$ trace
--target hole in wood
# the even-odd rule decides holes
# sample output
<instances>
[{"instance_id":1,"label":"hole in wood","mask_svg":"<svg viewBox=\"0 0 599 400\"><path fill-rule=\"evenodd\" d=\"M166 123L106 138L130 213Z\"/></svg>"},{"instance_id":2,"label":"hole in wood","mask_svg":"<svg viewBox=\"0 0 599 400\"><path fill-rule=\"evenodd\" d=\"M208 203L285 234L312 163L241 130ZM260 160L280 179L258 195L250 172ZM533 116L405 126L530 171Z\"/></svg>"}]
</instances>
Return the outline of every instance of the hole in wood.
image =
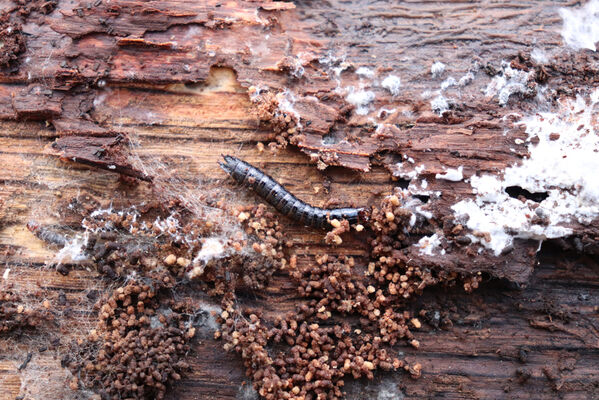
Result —
<instances>
[{"instance_id":1,"label":"hole in wood","mask_svg":"<svg viewBox=\"0 0 599 400\"><path fill-rule=\"evenodd\" d=\"M508 186L505 190L508 195L513 198L519 199L521 196L529 200L536 202L541 202L548 197L548 192L537 192L533 193L519 186Z\"/></svg>"},{"instance_id":2,"label":"hole in wood","mask_svg":"<svg viewBox=\"0 0 599 400\"><path fill-rule=\"evenodd\" d=\"M429 201L430 197L429 195L419 195L415 194L417 195L413 195L413 197L418 199L423 203L427 203Z\"/></svg>"}]
</instances>

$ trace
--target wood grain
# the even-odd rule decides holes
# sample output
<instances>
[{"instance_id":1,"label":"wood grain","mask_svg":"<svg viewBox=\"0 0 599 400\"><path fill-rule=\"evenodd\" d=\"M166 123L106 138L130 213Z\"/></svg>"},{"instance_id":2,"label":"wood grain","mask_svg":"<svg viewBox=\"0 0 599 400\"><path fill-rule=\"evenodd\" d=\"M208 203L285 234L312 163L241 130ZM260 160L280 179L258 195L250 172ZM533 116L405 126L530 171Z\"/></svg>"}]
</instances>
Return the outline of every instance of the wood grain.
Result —
<instances>
[{"instance_id":1,"label":"wood grain","mask_svg":"<svg viewBox=\"0 0 599 400\"><path fill-rule=\"evenodd\" d=\"M68 389L58 350L38 351L68 328L85 330L94 320L89 293L110 286L87 262L72 265L67 277L55 272L57 249L39 240L25 227L29 221L81 230L79 213L68 208L77 199L103 207L125 208L160 198L160 191L172 196L215 193L235 204L253 204L260 200L236 188L218 167L219 154L232 154L264 169L302 199L318 207L333 201L342 206L373 205L397 186L406 184L392 169L398 157L411 157L427 167L422 174L443 197L429 206L438 225L454 201L471 196L470 185L433 179L444 168L463 166L466 178L482 171L494 174L526 156L526 146L513 143L526 135L503 116L534 111L536 105L531 99L514 98L503 108L480 93L492 78L484 70L539 47L557 60L545 67L549 76L548 97L575 94L577 88L598 84L597 53L565 51L559 35L561 2L412 2L338 1L267 2L103 1L89 8L87 3L60 1L52 12L18 16L19 7L9 0L0 0L0 7L21 23L27 46L14 65L0 72L0 273L10 268L9 283L26 295L40 290L54 302L64 293L68 305L60 310L61 325L20 337L0 337L0 400L24 395L23 382L31 383L27 398L48 398L43 387L65 389L49 396L78 396ZM436 328L433 318L416 334L421 350L399 345L394 350L423 365L423 378L414 381L405 374L378 374L373 382L347 381L348 399L381 398L388 389L398 398L505 399L595 399L599 388L599 266L593 256L564 251L553 242L534 255L537 242L521 241L510 258L481 257L459 268L485 271L492 277L470 296L457 289L431 288L411 305L413 310L434 309L454 323ZM188 358L193 369L169 393L172 399L238 399L251 392L238 356L226 353L208 330L199 333ZM295 144L275 153L258 151L257 144L275 139L273 129L259 118L248 89L253 86L294 92L300 121L306 128ZM379 86L371 109L396 108L379 122L384 137L376 137L369 117L356 115L335 89L365 83L354 71L364 65L380 75L401 74L402 90L395 98ZM344 245L335 249L324 245L322 234L285 219L285 230L302 265L325 252L366 257L368 248L362 235L344 237ZM478 64L473 84L462 88L449 115L441 117L432 112L422 92L438 90L442 80L430 78L430 65L436 60L449 61L447 74L458 79ZM295 286L284 274L277 274L266 291L246 301L272 315L291 310L298 299ZM132 143L125 156L99 160L84 152L98 140L110 140L122 134ZM108 166L133 177L142 169L174 180L170 186L122 179ZM442 259L420 260L453 269L464 256L459 251ZM218 303L200 293L184 293L192 302ZM575 228L580 235L597 236L596 226ZM17 369L29 351L35 355L23 372ZM346 60L348 69L337 77L332 69ZM48 382L35 386L35 377L47 372ZM333 66L319 60L332 55L338 60ZM319 160L329 166L323 171L315 167ZM79 137L82 147L67 146ZM320 109L312 104L311 96L319 99ZM513 281L527 288L514 291Z\"/></svg>"}]
</instances>

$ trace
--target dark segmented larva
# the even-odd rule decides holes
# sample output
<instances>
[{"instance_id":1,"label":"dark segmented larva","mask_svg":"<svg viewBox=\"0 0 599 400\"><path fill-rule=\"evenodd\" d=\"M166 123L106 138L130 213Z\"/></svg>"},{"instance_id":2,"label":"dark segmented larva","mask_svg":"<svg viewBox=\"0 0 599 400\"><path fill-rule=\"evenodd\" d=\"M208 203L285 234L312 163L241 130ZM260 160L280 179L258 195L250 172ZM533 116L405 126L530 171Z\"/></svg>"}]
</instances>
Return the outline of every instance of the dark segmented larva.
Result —
<instances>
[{"instance_id":1,"label":"dark segmented larva","mask_svg":"<svg viewBox=\"0 0 599 400\"><path fill-rule=\"evenodd\" d=\"M351 224L359 223L364 214L364 208L348 208L326 209L312 206L300 200L290 193L281 185L268 175L257 168L244 161L232 156L224 155L224 162L219 163L222 169L230 175L238 182L251 188L267 202L277 209L281 213L297 221L306 225L318 228L329 227L329 220L337 219L338 220L345 219Z\"/></svg>"},{"instance_id":2,"label":"dark segmented larva","mask_svg":"<svg viewBox=\"0 0 599 400\"><path fill-rule=\"evenodd\" d=\"M47 227L40 226L40 225L33 221L28 221L27 227L33 234L41 240L45 242L62 246L66 245L68 241L67 237Z\"/></svg>"}]
</instances>

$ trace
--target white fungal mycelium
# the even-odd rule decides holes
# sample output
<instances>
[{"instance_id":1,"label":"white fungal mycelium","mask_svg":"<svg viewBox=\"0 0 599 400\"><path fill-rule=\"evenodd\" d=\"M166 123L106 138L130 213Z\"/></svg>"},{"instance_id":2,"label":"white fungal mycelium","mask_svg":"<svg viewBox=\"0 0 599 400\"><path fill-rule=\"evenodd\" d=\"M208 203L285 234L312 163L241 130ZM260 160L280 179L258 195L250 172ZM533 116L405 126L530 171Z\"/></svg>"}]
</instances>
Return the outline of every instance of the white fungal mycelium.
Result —
<instances>
[{"instance_id":1,"label":"white fungal mycelium","mask_svg":"<svg viewBox=\"0 0 599 400\"><path fill-rule=\"evenodd\" d=\"M396 163L392 167L392 172L395 177L399 177L405 179L411 179L415 178L426 168L425 165L419 165L414 167L414 163L408 162L409 163L401 162Z\"/></svg>"},{"instance_id":2,"label":"white fungal mycelium","mask_svg":"<svg viewBox=\"0 0 599 400\"><path fill-rule=\"evenodd\" d=\"M526 86L530 76L533 72L527 72L520 70L511 68L510 64L506 62L502 62L501 68L501 72L493 78L484 91L486 97L492 97L496 96L499 104L503 106L507 104L510 96L518 93L523 94L527 92L528 88Z\"/></svg>"},{"instance_id":3,"label":"white fungal mycelium","mask_svg":"<svg viewBox=\"0 0 599 400\"><path fill-rule=\"evenodd\" d=\"M226 239L221 237L210 237L203 239L201 248L193 260L192 263L193 268L189 271L188 275L190 279L199 276L203 274L207 263L213 260L223 258L228 254L225 248Z\"/></svg>"},{"instance_id":4,"label":"white fungal mycelium","mask_svg":"<svg viewBox=\"0 0 599 400\"><path fill-rule=\"evenodd\" d=\"M587 49L597 51L596 44L599 40L599 0L590 0L583 8L561 8L559 12L563 20L563 25L561 34L566 44L574 50Z\"/></svg>"},{"instance_id":5,"label":"white fungal mycelium","mask_svg":"<svg viewBox=\"0 0 599 400\"><path fill-rule=\"evenodd\" d=\"M535 47L532 51L530 55L532 60L536 63L539 64L547 64L549 60L547 55L544 50L541 49L537 47Z\"/></svg>"},{"instance_id":6,"label":"white fungal mycelium","mask_svg":"<svg viewBox=\"0 0 599 400\"><path fill-rule=\"evenodd\" d=\"M196 256L193 261L194 263L201 262L206 262L212 259L223 258L225 251L224 243L222 238L214 237L210 237L203 240L202 246L200 250Z\"/></svg>"},{"instance_id":7,"label":"white fungal mycelium","mask_svg":"<svg viewBox=\"0 0 599 400\"><path fill-rule=\"evenodd\" d=\"M441 243L441 237L436 233L430 236L425 236L421 238L415 246L417 246L420 248L419 253L425 255L432 256L436 253L444 255L446 250L442 249L439 250Z\"/></svg>"},{"instance_id":8,"label":"white fungal mycelium","mask_svg":"<svg viewBox=\"0 0 599 400\"><path fill-rule=\"evenodd\" d=\"M318 60L320 64L327 66L334 74L335 76L340 77L341 73L350 67L352 63L346 62L346 55L336 56L332 51L328 51L326 55L322 57Z\"/></svg>"},{"instance_id":9,"label":"white fungal mycelium","mask_svg":"<svg viewBox=\"0 0 599 400\"><path fill-rule=\"evenodd\" d=\"M437 179L441 179L451 181L459 181L463 180L463 166L461 166L456 169L448 169L442 174L436 174L435 177Z\"/></svg>"},{"instance_id":10,"label":"white fungal mycelium","mask_svg":"<svg viewBox=\"0 0 599 400\"><path fill-rule=\"evenodd\" d=\"M442 115L444 112L449 110L449 103L447 99L443 96L439 94L439 95L430 101L431 107L431 109L439 115Z\"/></svg>"},{"instance_id":11,"label":"white fungal mycelium","mask_svg":"<svg viewBox=\"0 0 599 400\"><path fill-rule=\"evenodd\" d=\"M483 239L472 236L473 241L478 241L498 255L512 244L514 238L536 239L541 240L567 236L573 232L569 224L590 224L599 217L599 180L594 172L599 170L599 141L597 113L599 106L599 88L590 95L590 102L579 96L576 100L563 100L557 113L543 112L523 119L530 142L528 149L530 156L518 164L504 170L502 176L485 175L471 177L471 185L477 197L459 202L451 207L458 219L470 229L485 234ZM531 200L522 201L511 197L506 193L506 187L518 186L532 193L546 193L548 197L538 203ZM530 141L535 138L536 145Z\"/></svg>"},{"instance_id":12,"label":"white fungal mycelium","mask_svg":"<svg viewBox=\"0 0 599 400\"><path fill-rule=\"evenodd\" d=\"M468 72L460 78L457 84L459 87L463 87L469 85L474 79L474 75L472 72Z\"/></svg>"},{"instance_id":13,"label":"white fungal mycelium","mask_svg":"<svg viewBox=\"0 0 599 400\"><path fill-rule=\"evenodd\" d=\"M435 78L439 77L440 76L444 73L446 67L444 63L437 61L431 65L431 75Z\"/></svg>"},{"instance_id":14,"label":"white fungal mycelium","mask_svg":"<svg viewBox=\"0 0 599 400\"><path fill-rule=\"evenodd\" d=\"M387 378L388 379L383 379L379 385L379 389L375 400L403 400L405 397L403 393L399 388L397 383L391 379Z\"/></svg>"},{"instance_id":15,"label":"white fungal mycelium","mask_svg":"<svg viewBox=\"0 0 599 400\"><path fill-rule=\"evenodd\" d=\"M278 104L278 111L280 112L289 114L294 116L296 120L297 127L301 129L302 126L300 122L300 114L295 110L294 106L296 99L293 93L286 88L284 91L277 94L276 97Z\"/></svg>"},{"instance_id":16,"label":"white fungal mycelium","mask_svg":"<svg viewBox=\"0 0 599 400\"><path fill-rule=\"evenodd\" d=\"M57 252L55 258L58 264L60 264L65 261L70 261L74 262L81 261L87 259L87 256L85 251L88 241L88 236L87 232L82 235L77 235L69 240L62 249Z\"/></svg>"},{"instance_id":17,"label":"white fungal mycelium","mask_svg":"<svg viewBox=\"0 0 599 400\"><path fill-rule=\"evenodd\" d=\"M360 67L356 70L356 74L362 77L368 78L371 79L375 76L375 72L371 69L367 67Z\"/></svg>"},{"instance_id":18,"label":"white fungal mycelium","mask_svg":"<svg viewBox=\"0 0 599 400\"><path fill-rule=\"evenodd\" d=\"M389 91L393 96L397 96L399 94L401 85L401 81L399 77L394 75L389 75L381 82L381 86Z\"/></svg>"},{"instance_id":19,"label":"white fungal mycelium","mask_svg":"<svg viewBox=\"0 0 599 400\"><path fill-rule=\"evenodd\" d=\"M457 81L452 77L450 76L441 83L441 90L443 91L449 88L450 87L455 86L457 85Z\"/></svg>"},{"instance_id":20,"label":"white fungal mycelium","mask_svg":"<svg viewBox=\"0 0 599 400\"><path fill-rule=\"evenodd\" d=\"M375 92L365 90L361 88L356 90L353 86L347 87L348 93L346 97L347 102L355 106L356 107L355 112L359 115L367 115L370 109L370 104L374 101L375 97Z\"/></svg>"}]
</instances>

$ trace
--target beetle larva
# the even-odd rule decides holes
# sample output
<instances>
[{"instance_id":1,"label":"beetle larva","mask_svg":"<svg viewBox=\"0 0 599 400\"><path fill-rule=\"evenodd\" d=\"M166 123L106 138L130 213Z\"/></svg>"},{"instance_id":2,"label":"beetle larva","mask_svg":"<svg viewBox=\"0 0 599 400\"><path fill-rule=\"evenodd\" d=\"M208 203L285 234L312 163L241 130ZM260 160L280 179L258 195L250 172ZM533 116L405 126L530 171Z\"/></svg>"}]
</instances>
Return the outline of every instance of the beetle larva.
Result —
<instances>
[{"instance_id":1,"label":"beetle larva","mask_svg":"<svg viewBox=\"0 0 599 400\"><path fill-rule=\"evenodd\" d=\"M68 241L67 237L50 228L41 226L33 221L28 221L27 226L28 230L32 232L36 237L45 242L62 246L66 245Z\"/></svg>"},{"instance_id":2,"label":"beetle larva","mask_svg":"<svg viewBox=\"0 0 599 400\"><path fill-rule=\"evenodd\" d=\"M355 224L366 218L364 208L348 208L326 209L312 206L297 198L286 190L283 186L278 183L270 176L246 162L235 157L227 155L223 155L224 161L219 163L222 169L230 175L238 182L253 189L257 194L283 214L297 221L306 225L318 228L329 227L329 220L337 219L338 220L345 219L351 224Z\"/></svg>"}]
</instances>

